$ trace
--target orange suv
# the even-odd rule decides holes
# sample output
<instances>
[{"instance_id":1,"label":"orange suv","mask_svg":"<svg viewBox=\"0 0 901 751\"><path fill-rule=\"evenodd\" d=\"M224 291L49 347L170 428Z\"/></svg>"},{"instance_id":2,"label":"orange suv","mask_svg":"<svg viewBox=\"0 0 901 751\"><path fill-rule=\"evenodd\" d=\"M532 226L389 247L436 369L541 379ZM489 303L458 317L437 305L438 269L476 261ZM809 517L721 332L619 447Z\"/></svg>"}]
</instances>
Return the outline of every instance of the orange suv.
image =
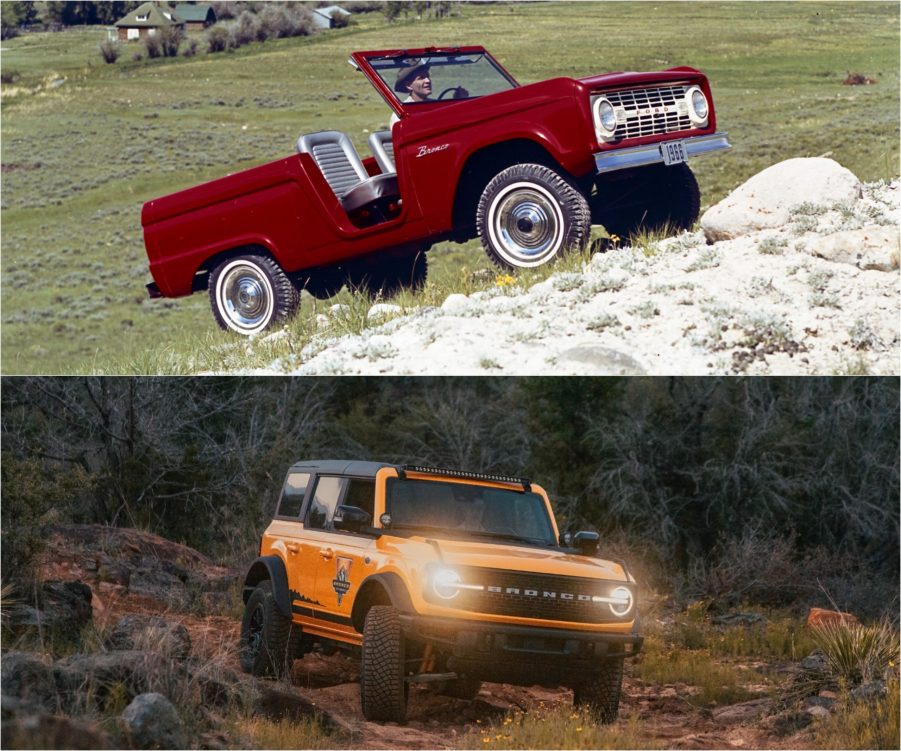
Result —
<instances>
[{"instance_id":1,"label":"orange suv","mask_svg":"<svg viewBox=\"0 0 901 751\"><path fill-rule=\"evenodd\" d=\"M562 685L574 688L574 703L588 705L603 723L616 719L625 660L641 648L635 581L623 563L597 558L598 533L560 534L545 490L527 480L490 474L373 462L332 460L299 462L289 470L273 520L262 536L259 555L246 574L240 645L242 668L256 675L285 675L293 661L316 647L328 651L345 649L361 655L361 699L363 715L369 720L404 721L410 683L430 683L445 694L473 699L483 680L525 685Z\"/></svg>"}]
</instances>

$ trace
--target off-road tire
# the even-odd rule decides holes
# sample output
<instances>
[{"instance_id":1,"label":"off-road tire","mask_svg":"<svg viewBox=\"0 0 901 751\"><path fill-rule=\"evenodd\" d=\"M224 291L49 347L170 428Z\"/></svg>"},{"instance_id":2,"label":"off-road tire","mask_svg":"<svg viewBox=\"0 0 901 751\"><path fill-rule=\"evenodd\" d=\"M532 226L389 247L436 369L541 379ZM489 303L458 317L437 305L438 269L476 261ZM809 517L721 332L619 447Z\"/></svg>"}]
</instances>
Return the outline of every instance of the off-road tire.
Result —
<instances>
[{"instance_id":1,"label":"off-road tire","mask_svg":"<svg viewBox=\"0 0 901 751\"><path fill-rule=\"evenodd\" d=\"M296 314L299 302L299 292L280 266L270 257L260 254L247 254L224 259L211 273L208 285L211 305L214 317L221 328L249 336L280 324Z\"/></svg>"},{"instance_id":2,"label":"off-road tire","mask_svg":"<svg viewBox=\"0 0 901 751\"><path fill-rule=\"evenodd\" d=\"M273 594L271 582L266 580L258 583L248 599L241 625L240 640L240 662L243 670L256 676L282 677L289 672L294 657L300 653L298 648L301 637L301 629L281 612Z\"/></svg>"},{"instance_id":3,"label":"off-road tire","mask_svg":"<svg viewBox=\"0 0 901 751\"><path fill-rule=\"evenodd\" d=\"M632 170L627 174L600 177L596 182L595 193L591 198L592 223L603 225L608 233L627 239L643 232L660 232L666 230L676 233L690 229L698 219L700 211L700 191L695 176L687 164L669 165L652 165Z\"/></svg>"},{"instance_id":4,"label":"off-road tire","mask_svg":"<svg viewBox=\"0 0 901 751\"><path fill-rule=\"evenodd\" d=\"M393 607L376 605L370 608L364 621L361 673L361 701L362 713L367 720L401 722L405 721L408 687L405 678L405 641L398 613Z\"/></svg>"},{"instance_id":5,"label":"off-road tire","mask_svg":"<svg viewBox=\"0 0 901 751\"><path fill-rule=\"evenodd\" d=\"M350 283L352 288L365 294L371 299L389 299L405 290L416 292L425 287L428 271L428 264L425 252L419 252L404 256L385 259L377 263L369 263L353 272Z\"/></svg>"},{"instance_id":6,"label":"off-road tire","mask_svg":"<svg viewBox=\"0 0 901 751\"><path fill-rule=\"evenodd\" d=\"M569 179L544 165L525 163L508 167L496 175L485 188L478 203L476 218L476 227L486 253L493 263L504 270L533 268L546 264L573 249L584 250L590 237L591 213L585 197Z\"/></svg>"},{"instance_id":7,"label":"off-road tire","mask_svg":"<svg viewBox=\"0 0 901 751\"><path fill-rule=\"evenodd\" d=\"M614 722L617 717L621 693L624 667L624 661L621 657L604 661L602 669L592 678L574 687L574 706L586 706L600 723L607 724Z\"/></svg>"},{"instance_id":8,"label":"off-road tire","mask_svg":"<svg viewBox=\"0 0 901 751\"><path fill-rule=\"evenodd\" d=\"M441 692L443 694L450 697L468 700L474 699L478 694L483 681L464 675L447 682Z\"/></svg>"}]
</instances>

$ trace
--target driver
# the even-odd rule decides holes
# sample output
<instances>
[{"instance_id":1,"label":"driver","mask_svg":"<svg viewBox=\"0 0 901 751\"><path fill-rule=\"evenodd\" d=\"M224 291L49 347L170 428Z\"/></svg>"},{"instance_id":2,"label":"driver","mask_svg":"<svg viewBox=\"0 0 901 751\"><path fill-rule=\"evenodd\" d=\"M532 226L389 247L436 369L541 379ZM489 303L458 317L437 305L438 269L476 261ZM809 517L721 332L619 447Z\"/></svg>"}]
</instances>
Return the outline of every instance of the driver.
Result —
<instances>
[{"instance_id":1,"label":"driver","mask_svg":"<svg viewBox=\"0 0 901 751\"><path fill-rule=\"evenodd\" d=\"M432 90L432 84L430 76L430 65L421 59L419 62L405 65L399 68L393 90L401 94L409 94L402 102L406 103L435 101L431 98ZM454 89L454 99L463 99L469 96L468 90L460 86ZM399 119L397 115L393 113L389 125L391 128Z\"/></svg>"}]
</instances>

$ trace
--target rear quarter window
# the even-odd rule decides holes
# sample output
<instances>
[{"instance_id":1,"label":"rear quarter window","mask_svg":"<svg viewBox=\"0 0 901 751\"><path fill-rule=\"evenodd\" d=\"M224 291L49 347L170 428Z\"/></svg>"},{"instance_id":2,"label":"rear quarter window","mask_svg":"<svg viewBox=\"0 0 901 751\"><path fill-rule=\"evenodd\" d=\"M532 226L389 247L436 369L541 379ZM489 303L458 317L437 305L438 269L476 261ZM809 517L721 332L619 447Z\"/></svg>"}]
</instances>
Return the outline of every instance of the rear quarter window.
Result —
<instances>
[{"instance_id":1,"label":"rear quarter window","mask_svg":"<svg viewBox=\"0 0 901 751\"><path fill-rule=\"evenodd\" d=\"M291 472L288 476L285 482L276 515L283 517L291 517L299 520L307 487L309 483L310 473Z\"/></svg>"}]
</instances>

